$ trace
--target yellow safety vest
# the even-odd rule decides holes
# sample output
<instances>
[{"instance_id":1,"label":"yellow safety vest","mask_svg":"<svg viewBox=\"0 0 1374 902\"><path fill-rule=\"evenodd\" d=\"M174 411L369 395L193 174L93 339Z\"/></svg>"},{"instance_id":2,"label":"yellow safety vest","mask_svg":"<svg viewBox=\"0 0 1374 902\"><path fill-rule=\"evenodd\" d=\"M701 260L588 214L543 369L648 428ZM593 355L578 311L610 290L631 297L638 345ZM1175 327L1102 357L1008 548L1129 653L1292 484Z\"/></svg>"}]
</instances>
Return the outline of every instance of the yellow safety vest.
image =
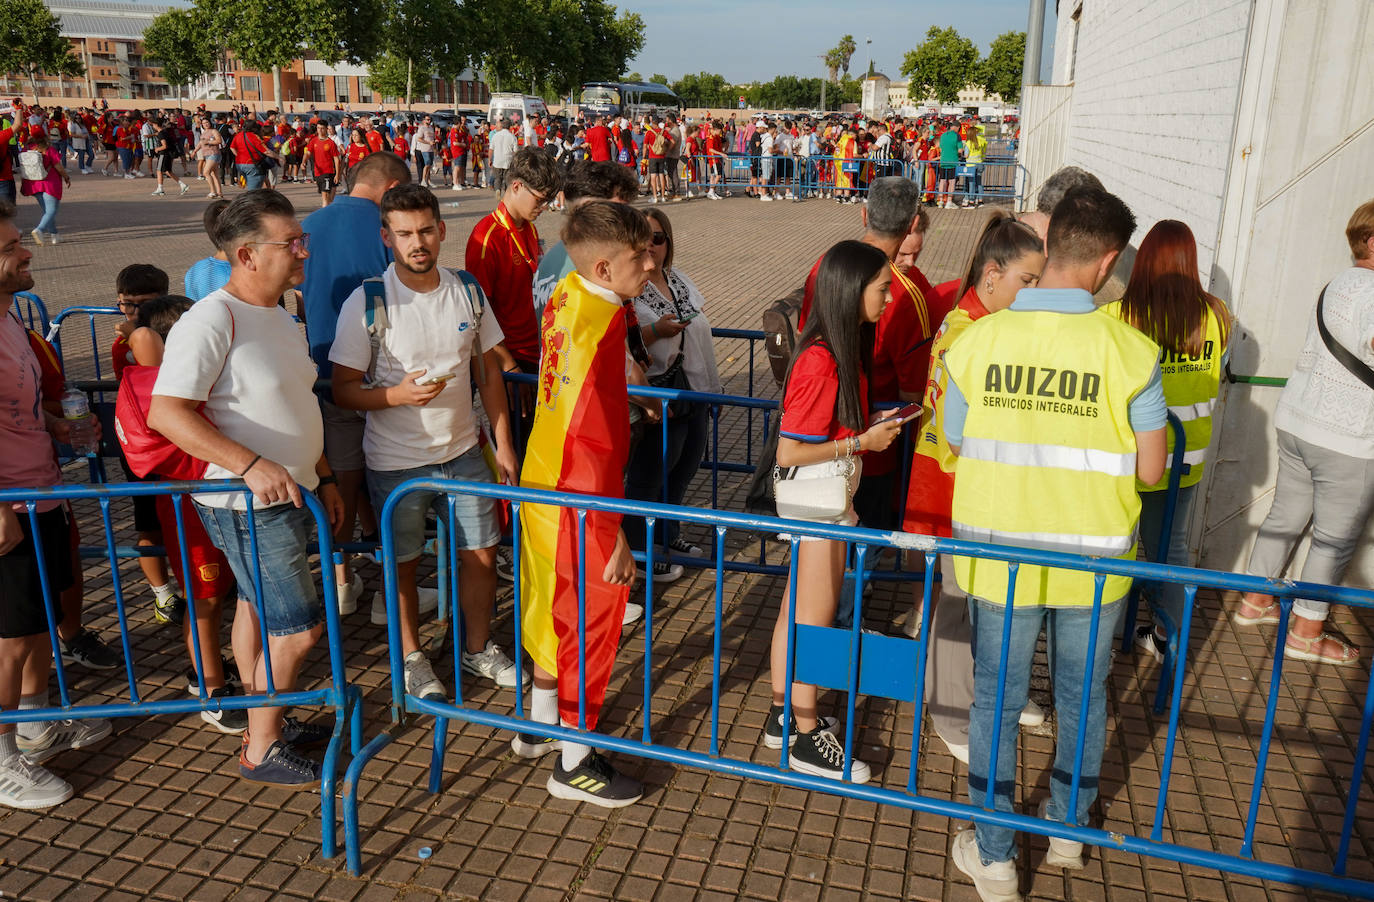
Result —
<instances>
[{"instance_id":1,"label":"yellow safety vest","mask_svg":"<svg viewBox=\"0 0 1374 902\"><path fill-rule=\"evenodd\" d=\"M956 467L951 525L955 538L1064 552L1133 559L1141 504L1136 488L1136 444L1129 418L1129 402L1151 381L1158 348L1138 330L1101 312L1065 313L1008 309L975 320L945 354L945 367L969 405ZM1022 564L1017 573L1015 604L1057 607L1092 606L1095 576L1088 572ZM996 604L1006 604L1009 566L1003 562L955 556L957 582L965 592ZM1103 604L1117 601L1129 591L1130 578L1109 576L1104 582Z\"/></svg>"},{"instance_id":2,"label":"yellow safety vest","mask_svg":"<svg viewBox=\"0 0 1374 902\"><path fill-rule=\"evenodd\" d=\"M1160 351L1159 359L1165 396L1169 409L1182 423L1185 435L1184 462L1190 467L1180 480L1180 488L1195 485L1201 480L1212 433L1212 419L1218 396L1222 372L1223 346L1220 324L1209 305L1205 305L1205 337L1202 353L1197 356ZM1174 444L1173 430L1169 428L1167 435L1169 456L1164 474L1160 481L1152 485L1138 483L1138 491L1159 491L1167 489ZM1101 308L1117 318L1121 318L1121 301L1114 301Z\"/></svg>"}]
</instances>

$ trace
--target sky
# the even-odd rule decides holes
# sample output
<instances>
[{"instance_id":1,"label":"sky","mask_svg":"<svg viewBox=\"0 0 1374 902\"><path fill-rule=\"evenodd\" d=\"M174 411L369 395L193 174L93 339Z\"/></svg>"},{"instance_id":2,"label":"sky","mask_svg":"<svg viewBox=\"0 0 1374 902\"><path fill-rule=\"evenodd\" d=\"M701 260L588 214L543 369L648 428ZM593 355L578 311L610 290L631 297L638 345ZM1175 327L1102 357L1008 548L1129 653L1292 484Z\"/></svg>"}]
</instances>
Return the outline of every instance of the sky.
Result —
<instances>
[{"instance_id":1,"label":"sky","mask_svg":"<svg viewBox=\"0 0 1374 902\"><path fill-rule=\"evenodd\" d=\"M647 78L658 72L675 81L687 72L713 72L733 83L769 80L782 73L816 78L826 74L820 57L846 34L852 34L858 47L850 63L851 75L866 73L870 53L877 70L898 81L904 54L923 40L930 26L953 26L985 55L992 40L1004 32L1026 30L1031 0L836 0L627 0L620 0L618 9L638 12L647 27L645 47L627 67ZM1048 3L1046 35L1053 35L1053 3ZM835 14L842 10L861 11L861 16Z\"/></svg>"}]
</instances>

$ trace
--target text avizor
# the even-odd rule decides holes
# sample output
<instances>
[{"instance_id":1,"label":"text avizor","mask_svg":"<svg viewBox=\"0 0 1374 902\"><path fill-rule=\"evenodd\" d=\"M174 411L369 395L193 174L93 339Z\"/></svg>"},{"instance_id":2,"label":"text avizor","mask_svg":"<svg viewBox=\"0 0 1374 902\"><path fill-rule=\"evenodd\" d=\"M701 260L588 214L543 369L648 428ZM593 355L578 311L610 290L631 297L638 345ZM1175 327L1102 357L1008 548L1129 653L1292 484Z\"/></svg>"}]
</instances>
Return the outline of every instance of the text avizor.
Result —
<instances>
[{"instance_id":1,"label":"text avizor","mask_svg":"<svg viewBox=\"0 0 1374 902\"><path fill-rule=\"evenodd\" d=\"M1098 373L1016 364L989 364L985 379L985 392L1067 400L1097 404L1102 377Z\"/></svg>"}]
</instances>

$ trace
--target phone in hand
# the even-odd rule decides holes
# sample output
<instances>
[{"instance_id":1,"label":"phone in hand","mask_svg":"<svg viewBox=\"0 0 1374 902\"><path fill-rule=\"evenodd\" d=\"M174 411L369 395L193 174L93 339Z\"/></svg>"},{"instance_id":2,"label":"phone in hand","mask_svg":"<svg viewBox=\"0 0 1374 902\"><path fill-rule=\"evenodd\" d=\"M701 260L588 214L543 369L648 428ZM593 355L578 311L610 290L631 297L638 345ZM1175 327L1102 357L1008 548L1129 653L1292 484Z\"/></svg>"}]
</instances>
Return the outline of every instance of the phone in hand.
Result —
<instances>
[{"instance_id":1,"label":"phone in hand","mask_svg":"<svg viewBox=\"0 0 1374 902\"><path fill-rule=\"evenodd\" d=\"M679 316L678 321L680 323L688 323L702 312L698 310L694 310L685 315Z\"/></svg>"},{"instance_id":2,"label":"phone in hand","mask_svg":"<svg viewBox=\"0 0 1374 902\"><path fill-rule=\"evenodd\" d=\"M920 415L922 408L921 403L913 402L902 407L895 411L889 412L884 419L888 421L896 420L900 424L905 424L916 418Z\"/></svg>"},{"instance_id":3,"label":"phone in hand","mask_svg":"<svg viewBox=\"0 0 1374 902\"><path fill-rule=\"evenodd\" d=\"M446 382L456 377L454 373L444 373L431 376L426 376L416 381L415 385L425 386Z\"/></svg>"}]
</instances>

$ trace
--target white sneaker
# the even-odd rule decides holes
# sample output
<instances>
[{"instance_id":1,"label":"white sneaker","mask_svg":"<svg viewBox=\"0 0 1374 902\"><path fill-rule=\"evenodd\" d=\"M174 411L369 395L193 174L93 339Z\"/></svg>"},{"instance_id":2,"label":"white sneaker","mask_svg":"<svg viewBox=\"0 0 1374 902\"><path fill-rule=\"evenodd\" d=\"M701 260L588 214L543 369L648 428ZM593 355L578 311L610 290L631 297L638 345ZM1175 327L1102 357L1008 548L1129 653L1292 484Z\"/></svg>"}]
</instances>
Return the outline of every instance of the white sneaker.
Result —
<instances>
[{"instance_id":1,"label":"white sneaker","mask_svg":"<svg viewBox=\"0 0 1374 902\"><path fill-rule=\"evenodd\" d=\"M432 666L422 650L417 650L406 655L403 661L404 680L406 693L420 698L443 701L447 699L446 690L434 674Z\"/></svg>"},{"instance_id":2,"label":"white sneaker","mask_svg":"<svg viewBox=\"0 0 1374 902\"><path fill-rule=\"evenodd\" d=\"M358 601L364 590L363 580L356 572L351 575L350 583L343 585L336 584L339 617L346 616L356 612Z\"/></svg>"},{"instance_id":3,"label":"white sneaker","mask_svg":"<svg viewBox=\"0 0 1374 902\"><path fill-rule=\"evenodd\" d=\"M44 233L35 228L30 233L35 245L39 245L40 246L44 244Z\"/></svg>"},{"instance_id":4,"label":"white sneaker","mask_svg":"<svg viewBox=\"0 0 1374 902\"><path fill-rule=\"evenodd\" d=\"M103 719L47 721L38 738L29 739L21 735L17 736L17 745L24 758L31 764L38 765L66 750L82 748L93 744L107 737L111 731L110 721Z\"/></svg>"},{"instance_id":5,"label":"white sneaker","mask_svg":"<svg viewBox=\"0 0 1374 902\"><path fill-rule=\"evenodd\" d=\"M940 737L942 742L946 745L948 751L951 756L966 766L969 764L969 746L966 744L960 744L952 743Z\"/></svg>"},{"instance_id":6,"label":"white sneaker","mask_svg":"<svg viewBox=\"0 0 1374 902\"><path fill-rule=\"evenodd\" d=\"M39 809L53 807L66 801L73 796L74 790L71 785L42 767L29 762L21 755L15 755L7 762L0 765L0 805L22 809Z\"/></svg>"},{"instance_id":7,"label":"white sneaker","mask_svg":"<svg viewBox=\"0 0 1374 902\"><path fill-rule=\"evenodd\" d=\"M686 194L686 198L690 199L694 198L698 195L693 191L689 190Z\"/></svg>"},{"instance_id":8,"label":"white sneaker","mask_svg":"<svg viewBox=\"0 0 1374 902\"><path fill-rule=\"evenodd\" d=\"M642 618L644 613L644 606L634 602L627 602L622 621L622 626L628 626L634 624Z\"/></svg>"},{"instance_id":9,"label":"white sneaker","mask_svg":"<svg viewBox=\"0 0 1374 902\"><path fill-rule=\"evenodd\" d=\"M1083 843L1058 837L1049 837L1049 849L1045 862L1049 866L1075 870L1083 869L1085 865L1083 858ZM1048 796L1041 801L1036 816L1043 820L1048 820L1047 810L1049 801Z\"/></svg>"},{"instance_id":10,"label":"white sneaker","mask_svg":"<svg viewBox=\"0 0 1374 902\"><path fill-rule=\"evenodd\" d=\"M190 185L187 183L182 183L178 196L183 196L190 191Z\"/></svg>"},{"instance_id":11,"label":"white sneaker","mask_svg":"<svg viewBox=\"0 0 1374 902\"><path fill-rule=\"evenodd\" d=\"M1013 860L1002 861L983 864L977 845L974 828L968 828L956 834L953 846L952 857L957 868L972 880L982 902L1021 902L1022 897L1019 892L1019 881Z\"/></svg>"},{"instance_id":12,"label":"white sneaker","mask_svg":"<svg viewBox=\"0 0 1374 902\"><path fill-rule=\"evenodd\" d=\"M160 187L151 193L151 196L161 196L165 195L165 191Z\"/></svg>"},{"instance_id":13,"label":"white sneaker","mask_svg":"<svg viewBox=\"0 0 1374 902\"><path fill-rule=\"evenodd\" d=\"M138 177L131 173L125 173L123 176L124 179L129 180L136 179L134 178Z\"/></svg>"},{"instance_id":14,"label":"white sneaker","mask_svg":"<svg viewBox=\"0 0 1374 902\"><path fill-rule=\"evenodd\" d=\"M655 195L650 198L650 204L656 205L659 203L659 199L657 195Z\"/></svg>"},{"instance_id":15,"label":"white sneaker","mask_svg":"<svg viewBox=\"0 0 1374 902\"><path fill-rule=\"evenodd\" d=\"M48 244L55 245L59 243L60 239L58 234L54 232L44 234Z\"/></svg>"},{"instance_id":16,"label":"white sneaker","mask_svg":"<svg viewBox=\"0 0 1374 902\"><path fill-rule=\"evenodd\" d=\"M516 684L516 665L493 640L489 640L483 651L476 654L463 652L461 666L465 672L488 678L502 688L514 688ZM530 669L523 669L523 683L527 688L531 681Z\"/></svg>"},{"instance_id":17,"label":"white sneaker","mask_svg":"<svg viewBox=\"0 0 1374 902\"><path fill-rule=\"evenodd\" d=\"M1019 725L1033 727L1042 725L1046 719L1045 711L1032 699L1028 699L1027 703L1019 715Z\"/></svg>"},{"instance_id":18,"label":"white sneaker","mask_svg":"<svg viewBox=\"0 0 1374 902\"><path fill-rule=\"evenodd\" d=\"M760 194L760 200L764 202L770 202L775 199L769 194Z\"/></svg>"},{"instance_id":19,"label":"white sneaker","mask_svg":"<svg viewBox=\"0 0 1374 902\"><path fill-rule=\"evenodd\" d=\"M423 587L417 590L418 600L417 614L423 615L437 610L438 604L438 589ZM385 600L385 591L380 589L373 594L370 617L372 624L382 626L387 624L387 616Z\"/></svg>"},{"instance_id":20,"label":"white sneaker","mask_svg":"<svg viewBox=\"0 0 1374 902\"><path fill-rule=\"evenodd\" d=\"M196 177L198 181L203 181L205 180L205 176L203 175L199 175Z\"/></svg>"},{"instance_id":21,"label":"white sneaker","mask_svg":"<svg viewBox=\"0 0 1374 902\"><path fill-rule=\"evenodd\" d=\"M707 192L707 198L714 200L718 200L722 197L713 191Z\"/></svg>"}]
</instances>

